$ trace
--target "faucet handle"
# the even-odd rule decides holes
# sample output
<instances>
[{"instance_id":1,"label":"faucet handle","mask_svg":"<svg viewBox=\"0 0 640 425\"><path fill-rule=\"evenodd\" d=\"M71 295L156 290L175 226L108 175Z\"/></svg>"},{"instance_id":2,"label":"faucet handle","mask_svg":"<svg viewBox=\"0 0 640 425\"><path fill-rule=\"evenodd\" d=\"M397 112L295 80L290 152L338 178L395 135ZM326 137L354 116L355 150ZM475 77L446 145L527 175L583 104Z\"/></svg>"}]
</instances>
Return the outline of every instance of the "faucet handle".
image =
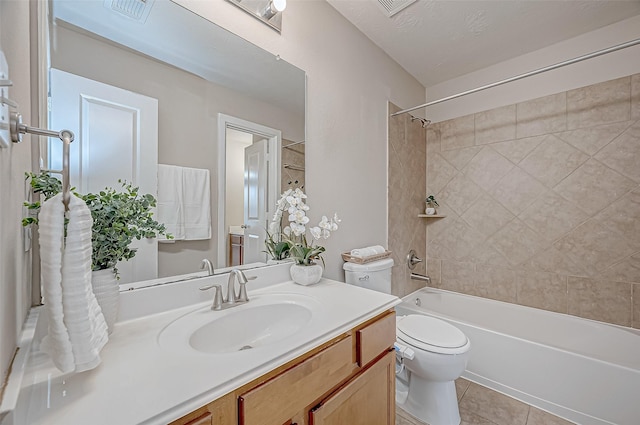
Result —
<instances>
[{"instance_id":1,"label":"faucet handle","mask_svg":"<svg viewBox=\"0 0 640 425\"><path fill-rule=\"evenodd\" d=\"M219 284L213 284L205 286L198 288L202 291L208 290L214 288L215 288L215 292L211 309L214 310L220 310L222 307L224 301L222 295L222 286Z\"/></svg>"},{"instance_id":2,"label":"faucet handle","mask_svg":"<svg viewBox=\"0 0 640 425\"><path fill-rule=\"evenodd\" d=\"M238 280L240 284L240 292L238 295L238 301L242 302L246 302L249 301L249 297L247 294L247 282L251 280L254 280L258 278L258 276L245 276L243 272L244 279L240 280Z\"/></svg>"}]
</instances>

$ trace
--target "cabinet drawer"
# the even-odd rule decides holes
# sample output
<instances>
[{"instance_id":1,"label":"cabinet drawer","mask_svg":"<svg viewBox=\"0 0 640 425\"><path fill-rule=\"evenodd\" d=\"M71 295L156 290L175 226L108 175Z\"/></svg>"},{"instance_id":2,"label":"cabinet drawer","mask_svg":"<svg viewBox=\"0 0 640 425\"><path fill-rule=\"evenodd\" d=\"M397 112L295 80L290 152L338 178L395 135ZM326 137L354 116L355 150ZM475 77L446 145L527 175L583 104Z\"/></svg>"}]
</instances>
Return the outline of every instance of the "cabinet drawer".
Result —
<instances>
[{"instance_id":1,"label":"cabinet drawer","mask_svg":"<svg viewBox=\"0 0 640 425\"><path fill-rule=\"evenodd\" d=\"M394 352L389 352L383 357L324 401L310 412L310 425L392 425L395 421L395 356Z\"/></svg>"},{"instance_id":2,"label":"cabinet drawer","mask_svg":"<svg viewBox=\"0 0 640 425\"><path fill-rule=\"evenodd\" d=\"M283 424L330 390L340 382L349 377L356 368L352 360L352 337L348 336L336 343L285 372L244 394L239 397L239 425L263 425Z\"/></svg>"},{"instance_id":3,"label":"cabinet drawer","mask_svg":"<svg viewBox=\"0 0 640 425\"><path fill-rule=\"evenodd\" d=\"M390 312L386 315L356 332L358 366L363 367L393 346L396 336L396 321L394 312Z\"/></svg>"},{"instance_id":4,"label":"cabinet drawer","mask_svg":"<svg viewBox=\"0 0 640 425\"><path fill-rule=\"evenodd\" d=\"M231 234L230 237L231 244L243 245L243 236Z\"/></svg>"}]
</instances>

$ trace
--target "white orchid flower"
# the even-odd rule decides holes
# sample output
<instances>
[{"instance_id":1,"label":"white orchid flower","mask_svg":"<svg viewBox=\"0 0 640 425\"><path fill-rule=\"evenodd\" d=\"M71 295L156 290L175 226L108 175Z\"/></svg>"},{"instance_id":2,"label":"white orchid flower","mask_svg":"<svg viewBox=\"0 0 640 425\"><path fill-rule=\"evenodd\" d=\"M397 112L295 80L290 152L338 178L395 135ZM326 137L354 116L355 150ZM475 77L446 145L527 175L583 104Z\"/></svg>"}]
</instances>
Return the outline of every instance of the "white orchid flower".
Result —
<instances>
[{"instance_id":1,"label":"white orchid flower","mask_svg":"<svg viewBox=\"0 0 640 425\"><path fill-rule=\"evenodd\" d=\"M313 238L316 240L320 239L322 234L322 230L318 227L317 226L315 227L310 228L310 232Z\"/></svg>"},{"instance_id":2,"label":"white orchid flower","mask_svg":"<svg viewBox=\"0 0 640 425\"><path fill-rule=\"evenodd\" d=\"M283 230L283 232L286 236L290 236L290 235L292 231L291 227L290 226L286 226Z\"/></svg>"}]
</instances>

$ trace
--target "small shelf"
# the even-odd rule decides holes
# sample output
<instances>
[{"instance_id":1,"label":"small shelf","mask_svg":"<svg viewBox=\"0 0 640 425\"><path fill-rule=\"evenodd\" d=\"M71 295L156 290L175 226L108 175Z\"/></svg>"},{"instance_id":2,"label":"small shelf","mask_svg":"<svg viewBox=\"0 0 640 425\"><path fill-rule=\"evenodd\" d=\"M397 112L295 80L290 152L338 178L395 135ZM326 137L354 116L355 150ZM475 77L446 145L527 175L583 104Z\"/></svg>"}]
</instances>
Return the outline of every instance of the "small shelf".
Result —
<instances>
[{"instance_id":1,"label":"small shelf","mask_svg":"<svg viewBox=\"0 0 640 425\"><path fill-rule=\"evenodd\" d=\"M443 218L447 217L445 215L435 214L430 215L424 214L419 214L418 217L421 218Z\"/></svg>"}]
</instances>

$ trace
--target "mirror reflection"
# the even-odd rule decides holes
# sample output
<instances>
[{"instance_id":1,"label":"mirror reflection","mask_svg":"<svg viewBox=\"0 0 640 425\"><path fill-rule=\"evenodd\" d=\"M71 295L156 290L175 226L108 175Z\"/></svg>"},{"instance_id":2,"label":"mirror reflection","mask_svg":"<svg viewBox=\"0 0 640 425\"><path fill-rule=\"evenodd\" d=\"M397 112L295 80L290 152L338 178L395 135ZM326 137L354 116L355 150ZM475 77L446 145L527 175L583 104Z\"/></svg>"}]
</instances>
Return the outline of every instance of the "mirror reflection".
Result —
<instances>
[{"instance_id":1,"label":"mirror reflection","mask_svg":"<svg viewBox=\"0 0 640 425\"><path fill-rule=\"evenodd\" d=\"M95 192L107 186L118 187L117 179L129 180L143 192L156 195L179 190L162 186L162 165L174 166L181 173L187 206L182 209L192 212L177 220L171 215L173 198L159 199L158 214L169 211L168 228L179 236L173 241L142 241L135 259L118 267L122 273L121 283L164 277L180 276L198 272L202 259L212 260L215 270L238 264L262 265L266 263L263 233L269 219L269 210L280 192L290 187L304 187L305 75L303 71L195 14L168 0L147 1L145 10L135 12L109 9L102 0L53 0L51 4L50 41L50 126L57 128L69 128L77 134L71 153L71 183L81 192ZM60 168L57 143L48 146L48 168ZM245 158L259 158L250 151L262 150L261 166L247 164ZM208 190L209 200L196 194ZM262 167L253 180L246 177Z\"/></svg>"}]
</instances>

